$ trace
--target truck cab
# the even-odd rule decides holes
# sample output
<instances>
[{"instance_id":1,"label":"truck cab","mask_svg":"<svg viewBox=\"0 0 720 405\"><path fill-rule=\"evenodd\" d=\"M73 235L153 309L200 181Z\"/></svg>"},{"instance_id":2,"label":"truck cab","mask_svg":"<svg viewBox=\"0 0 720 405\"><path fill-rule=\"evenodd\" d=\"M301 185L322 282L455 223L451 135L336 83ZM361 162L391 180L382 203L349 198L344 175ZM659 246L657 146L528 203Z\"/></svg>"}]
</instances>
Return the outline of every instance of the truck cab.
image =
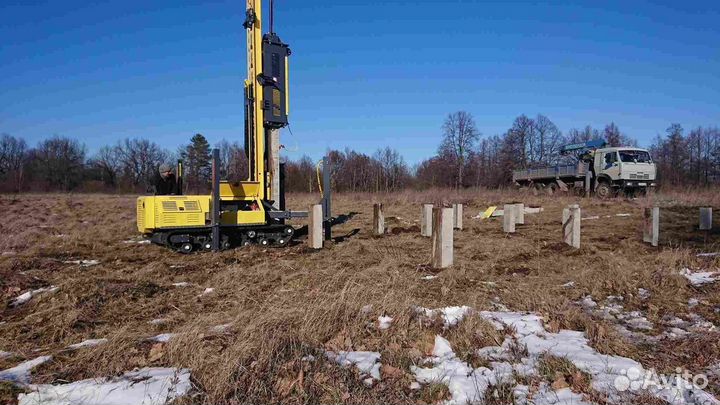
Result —
<instances>
[{"instance_id":1,"label":"truck cab","mask_svg":"<svg viewBox=\"0 0 720 405\"><path fill-rule=\"evenodd\" d=\"M655 186L656 168L649 153L646 149L627 147L608 147L594 150L593 171L595 179L595 193L603 199L621 190L631 194L636 190L643 191Z\"/></svg>"}]
</instances>

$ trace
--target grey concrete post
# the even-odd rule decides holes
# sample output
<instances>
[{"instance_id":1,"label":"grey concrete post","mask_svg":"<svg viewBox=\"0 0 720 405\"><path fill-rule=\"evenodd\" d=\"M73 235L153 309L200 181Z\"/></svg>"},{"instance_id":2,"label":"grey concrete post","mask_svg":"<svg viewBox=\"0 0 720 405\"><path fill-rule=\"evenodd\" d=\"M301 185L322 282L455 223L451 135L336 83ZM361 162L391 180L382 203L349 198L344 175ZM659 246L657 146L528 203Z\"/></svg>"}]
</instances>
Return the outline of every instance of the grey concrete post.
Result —
<instances>
[{"instance_id":1,"label":"grey concrete post","mask_svg":"<svg viewBox=\"0 0 720 405\"><path fill-rule=\"evenodd\" d=\"M700 209L699 230L712 230L712 207L701 207Z\"/></svg>"},{"instance_id":2,"label":"grey concrete post","mask_svg":"<svg viewBox=\"0 0 720 405\"><path fill-rule=\"evenodd\" d=\"M423 236L430 237L432 233L432 216L433 204L423 204L421 210L421 235Z\"/></svg>"},{"instance_id":3,"label":"grey concrete post","mask_svg":"<svg viewBox=\"0 0 720 405\"><path fill-rule=\"evenodd\" d=\"M385 232L385 227L383 207L383 203L377 203L373 205L373 235L383 235Z\"/></svg>"},{"instance_id":4,"label":"grey concrete post","mask_svg":"<svg viewBox=\"0 0 720 405\"><path fill-rule=\"evenodd\" d=\"M321 204L315 204L310 206L309 212L308 235L309 246L314 249L319 249L323 247L323 212Z\"/></svg>"},{"instance_id":5,"label":"grey concrete post","mask_svg":"<svg viewBox=\"0 0 720 405\"><path fill-rule=\"evenodd\" d=\"M515 226L516 222L515 215L515 208L513 204L505 204L503 211L503 231L506 233L515 233Z\"/></svg>"},{"instance_id":6,"label":"grey concrete post","mask_svg":"<svg viewBox=\"0 0 720 405\"><path fill-rule=\"evenodd\" d=\"M440 207L432 210L433 227L432 230L432 254L431 265L435 268L445 268L453 265L453 209Z\"/></svg>"},{"instance_id":7,"label":"grey concrete post","mask_svg":"<svg viewBox=\"0 0 720 405\"><path fill-rule=\"evenodd\" d=\"M461 204L453 204L453 225L454 229L457 229L462 230L463 228L463 205Z\"/></svg>"},{"instance_id":8,"label":"grey concrete post","mask_svg":"<svg viewBox=\"0 0 720 405\"><path fill-rule=\"evenodd\" d=\"M644 211L643 237L643 241L650 244L655 247L659 246L658 245L659 237L659 207L655 207L651 208L645 208Z\"/></svg>"}]
</instances>

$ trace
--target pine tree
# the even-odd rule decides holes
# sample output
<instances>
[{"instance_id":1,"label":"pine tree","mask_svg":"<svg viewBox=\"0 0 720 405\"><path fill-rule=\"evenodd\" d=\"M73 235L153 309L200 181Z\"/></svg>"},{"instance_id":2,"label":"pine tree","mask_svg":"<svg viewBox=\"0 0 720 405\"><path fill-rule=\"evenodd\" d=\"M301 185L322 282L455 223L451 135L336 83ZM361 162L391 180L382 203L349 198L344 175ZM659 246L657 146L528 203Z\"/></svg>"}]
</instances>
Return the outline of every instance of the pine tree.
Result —
<instances>
[{"instance_id":1,"label":"pine tree","mask_svg":"<svg viewBox=\"0 0 720 405\"><path fill-rule=\"evenodd\" d=\"M185 182L189 192L199 193L208 189L211 175L211 156L209 143L205 137L201 134L197 133L191 139L191 143L184 148L181 152L185 167Z\"/></svg>"}]
</instances>

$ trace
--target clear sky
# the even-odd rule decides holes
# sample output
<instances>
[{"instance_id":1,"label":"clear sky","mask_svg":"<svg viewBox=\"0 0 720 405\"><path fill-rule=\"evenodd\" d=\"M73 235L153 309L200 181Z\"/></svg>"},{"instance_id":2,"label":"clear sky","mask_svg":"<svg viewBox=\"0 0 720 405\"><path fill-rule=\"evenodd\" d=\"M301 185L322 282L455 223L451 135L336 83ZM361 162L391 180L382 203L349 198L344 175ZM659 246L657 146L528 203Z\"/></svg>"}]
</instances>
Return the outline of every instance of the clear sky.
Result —
<instances>
[{"instance_id":1,"label":"clear sky","mask_svg":"<svg viewBox=\"0 0 720 405\"><path fill-rule=\"evenodd\" d=\"M645 2L638 1L498 2L466 1L276 0L276 31L291 47L291 133L282 130L287 157L319 156L328 148L352 148L369 154L386 145L398 149L411 164L434 154L441 138L441 124L447 113L462 109L471 112L484 136L504 133L518 114L545 114L564 131L589 124L601 128L611 120L645 146L674 121L686 127L720 125L720 1L687 1ZM147 137L172 150L199 131L213 143L223 139L242 141L242 88L245 72L244 1L3 1L0 5L0 131L25 138L31 144L54 134L78 138L92 151L126 137Z\"/></svg>"}]
</instances>

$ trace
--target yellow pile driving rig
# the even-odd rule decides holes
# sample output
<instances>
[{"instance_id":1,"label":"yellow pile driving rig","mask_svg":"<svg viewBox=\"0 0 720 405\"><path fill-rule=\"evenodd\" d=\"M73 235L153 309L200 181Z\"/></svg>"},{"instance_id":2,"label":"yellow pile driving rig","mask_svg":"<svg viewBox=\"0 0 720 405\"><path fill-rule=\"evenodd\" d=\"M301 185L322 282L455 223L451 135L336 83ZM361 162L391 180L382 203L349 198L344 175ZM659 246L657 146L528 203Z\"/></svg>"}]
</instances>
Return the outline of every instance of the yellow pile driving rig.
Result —
<instances>
[{"instance_id":1,"label":"yellow pile driving rig","mask_svg":"<svg viewBox=\"0 0 720 405\"><path fill-rule=\"evenodd\" d=\"M208 195L168 195L142 196L137 199L137 229L154 243L170 247L184 253L200 250L218 250L255 243L262 245L287 246L294 236L294 227L285 224L285 220L298 217L307 217L307 212L285 210L283 165L278 162L279 136L272 137L270 133L288 125L288 58L291 50L272 30L272 1L270 16L270 32L262 34L261 0L247 0L244 26L247 33L247 54L248 74L245 83L245 150L248 157L249 175L247 181L233 183L219 179L219 150L213 149L212 178L212 193ZM326 158L323 165L324 194L322 199L326 238L329 238L330 201L329 190L329 163ZM182 194L182 167L179 163L177 172L178 190Z\"/></svg>"}]
</instances>

